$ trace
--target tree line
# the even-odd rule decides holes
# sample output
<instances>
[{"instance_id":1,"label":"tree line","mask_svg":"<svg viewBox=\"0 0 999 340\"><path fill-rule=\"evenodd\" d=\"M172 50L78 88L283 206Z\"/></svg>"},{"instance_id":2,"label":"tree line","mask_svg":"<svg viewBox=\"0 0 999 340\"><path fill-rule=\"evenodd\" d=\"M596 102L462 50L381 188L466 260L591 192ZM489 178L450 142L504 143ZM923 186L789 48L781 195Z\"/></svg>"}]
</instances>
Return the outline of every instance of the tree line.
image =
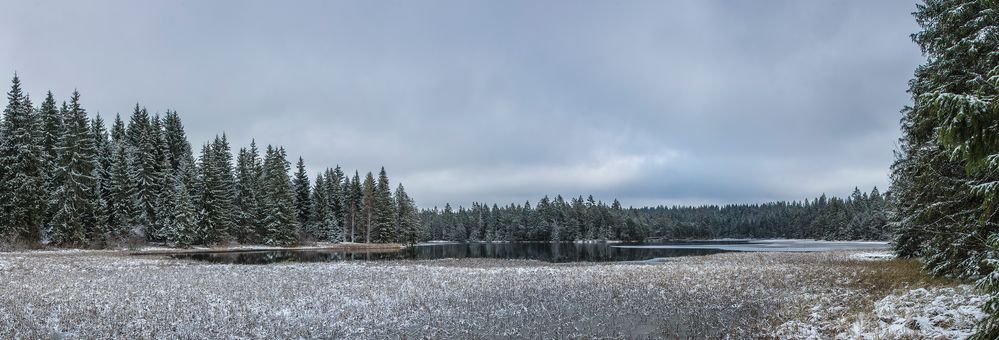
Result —
<instances>
[{"instance_id":1,"label":"tree line","mask_svg":"<svg viewBox=\"0 0 999 340\"><path fill-rule=\"evenodd\" d=\"M202 145L199 156L196 160L177 111L151 115L137 103L127 125L118 114L108 131L100 114L90 119L76 91L59 106L50 90L39 107L35 107L15 74L8 94L0 134L0 225L0 243L48 244L60 246L110 247L126 242L157 242L180 247L234 243L290 245L305 241L350 242L414 242L419 222L417 208L400 183L393 193L384 167L376 177L369 171L362 180L357 170L351 179L338 166L324 171L311 182L302 158L297 159L294 175L284 147L268 145L261 155L254 141L238 151L235 162L225 133Z\"/></svg>"},{"instance_id":2,"label":"tree line","mask_svg":"<svg viewBox=\"0 0 999 340\"><path fill-rule=\"evenodd\" d=\"M811 200L757 204L658 207L624 208L616 198L610 205L589 196L585 199L581 196L567 200L558 194L554 199L544 196L535 206L528 202L503 206L473 203L470 208L446 206L421 211L422 225L418 240L482 241L527 241L644 240L652 238L671 239L746 238L801 238L851 240L884 240L891 236L885 227L887 219L886 205L891 195L880 193L876 187L868 194L855 188L853 194L846 198L820 196Z\"/></svg>"},{"instance_id":3,"label":"tree line","mask_svg":"<svg viewBox=\"0 0 999 340\"><path fill-rule=\"evenodd\" d=\"M900 256L921 258L927 271L936 275L976 280L991 296L984 309L990 315L981 323L975 339L999 339L999 256L999 145L999 5L995 1L955 0L926 0L913 15L922 30L911 36L928 60L915 70L915 77L908 84L913 103L903 109L901 123L902 135L892 169L892 190L895 194L890 222L897 234L894 246Z\"/></svg>"}]
</instances>

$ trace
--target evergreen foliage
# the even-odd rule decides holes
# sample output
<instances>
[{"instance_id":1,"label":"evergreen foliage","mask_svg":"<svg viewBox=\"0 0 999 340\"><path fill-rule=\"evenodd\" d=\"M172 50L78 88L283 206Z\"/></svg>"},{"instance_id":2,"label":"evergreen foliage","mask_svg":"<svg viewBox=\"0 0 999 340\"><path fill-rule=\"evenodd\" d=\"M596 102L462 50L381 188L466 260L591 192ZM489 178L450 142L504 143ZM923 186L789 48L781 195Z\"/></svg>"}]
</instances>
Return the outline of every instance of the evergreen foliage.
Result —
<instances>
[{"instance_id":1,"label":"evergreen foliage","mask_svg":"<svg viewBox=\"0 0 999 340\"><path fill-rule=\"evenodd\" d=\"M59 185L52 194L50 208L54 210L49 237L52 243L59 245L85 245L89 243L89 238L97 233L97 212L99 208L95 174L96 164L96 152L93 138L85 111L81 106L79 93L74 91L69 105L64 111L65 133L61 136L58 148L59 159L56 168L55 180Z\"/></svg>"},{"instance_id":2,"label":"evergreen foliage","mask_svg":"<svg viewBox=\"0 0 999 340\"><path fill-rule=\"evenodd\" d=\"M8 103L4 110L4 117L0 131L0 176L4 187L0 193L0 239L18 238L24 240L33 240L39 238L44 224L46 195L45 190L45 171L47 167L47 158L46 151L43 147L44 137L38 117L27 95L23 93L19 79L15 74L11 88L7 95Z\"/></svg>"},{"instance_id":3,"label":"evergreen foliage","mask_svg":"<svg viewBox=\"0 0 999 340\"><path fill-rule=\"evenodd\" d=\"M311 195L309 178L305 168L304 161L300 156L296 165L296 171L294 175L293 184L295 195L296 217L299 224L303 226L308 225L311 221L310 215L313 208L313 203L310 195Z\"/></svg>"},{"instance_id":4,"label":"evergreen foliage","mask_svg":"<svg viewBox=\"0 0 999 340\"><path fill-rule=\"evenodd\" d=\"M409 197L401 183L400 183L395 192L396 231L398 229L398 242L406 244L414 244L418 241L419 233L419 215L414 200Z\"/></svg>"},{"instance_id":5,"label":"evergreen foliage","mask_svg":"<svg viewBox=\"0 0 999 340\"><path fill-rule=\"evenodd\" d=\"M263 169L255 141L251 141L249 149L244 148L240 149L237 159L236 174L236 194L234 200L236 208L236 220L233 235L238 241L243 243L254 242L262 239L263 231L263 218L264 214L261 203L262 195L262 187L261 178Z\"/></svg>"},{"instance_id":6,"label":"evergreen foliage","mask_svg":"<svg viewBox=\"0 0 999 340\"><path fill-rule=\"evenodd\" d=\"M397 219L395 211L396 206L392 197L392 193L388 177L383 166L379 173L378 180L375 189L375 197L372 223L373 227L376 232L375 238L375 242L385 243L396 242L397 237L396 222Z\"/></svg>"},{"instance_id":7,"label":"evergreen foliage","mask_svg":"<svg viewBox=\"0 0 999 340\"><path fill-rule=\"evenodd\" d=\"M845 198L823 196L810 200L788 202L784 201L756 204L657 207L625 208L616 200L609 204L580 196L567 201L559 194L553 199L545 195L534 207L528 202L503 206L473 203L470 209L460 207L455 211L449 203L443 208L423 209L421 213L417 240L486 241L571 241L594 240L704 239L719 238L784 238L854 240L885 240L892 236L886 226L885 203L890 195L881 193L875 188L868 194L855 189L855 194Z\"/></svg>"},{"instance_id":8,"label":"evergreen foliage","mask_svg":"<svg viewBox=\"0 0 999 340\"><path fill-rule=\"evenodd\" d=\"M294 193L289 175L290 165L286 159L286 151L282 148L275 148L269 145L265 154L263 178L263 204L266 215L264 221L264 243L274 245L290 245L297 242L299 225L296 215Z\"/></svg>"},{"instance_id":9,"label":"evergreen foliage","mask_svg":"<svg viewBox=\"0 0 999 340\"><path fill-rule=\"evenodd\" d=\"M242 243L295 244L303 237L328 242L354 241L362 227L365 241L395 242L400 218L383 168L377 183L370 174L365 197L356 170L353 181L348 180L339 166L318 174L314 185L310 184L303 158L299 158L293 178L289 176L289 165L284 148L270 146L262 161L254 141L239 150L234 167L229 141L224 133L205 145L196 160L179 114L169 109L163 116L151 115L137 102L127 123L117 114L109 132L99 114L90 120L81 105L79 93L74 92L69 102L57 107L54 95L50 91L38 109L34 108L15 74L0 128L0 178L5 184L0 190L0 243L21 241L71 246L111 246L122 240L155 242L184 247L225 243L234 240Z\"/></svg>"},{"instance_id":10,"label":"evergreen foliage","mask_svg":"<svg viewBox=\"0 0 999 340\"><path fill-rule=\"evenodd\" d=\"M897 233L895 248L900 256L921 257L927 270L934 274L962 278L978 278L981 286L990 292L992 297L985 307L990 316L982 323L976 337L980 339L999 339L999 260L999 194L999 3L994 1L956 0L926 0L913 15L922 30L912 36L927 58L927 62L918 67L909 89L914 104L902 110L902 136L892 171L892 190L897 195L891 200L892 212L889 218Z\"/></svg>"}]
</instances>

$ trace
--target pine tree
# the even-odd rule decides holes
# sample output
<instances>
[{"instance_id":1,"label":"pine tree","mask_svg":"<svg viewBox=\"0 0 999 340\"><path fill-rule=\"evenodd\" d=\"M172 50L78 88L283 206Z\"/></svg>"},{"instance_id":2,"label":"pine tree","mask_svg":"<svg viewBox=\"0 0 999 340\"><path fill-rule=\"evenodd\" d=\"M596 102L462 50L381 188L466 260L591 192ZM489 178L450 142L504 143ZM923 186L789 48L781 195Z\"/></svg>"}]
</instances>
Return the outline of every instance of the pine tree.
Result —
<instances>
[{"instance_id":1,"label":"pine tree","mask_svg":"<svg viewBox=\"0 0 999 340\"><path fill-rule=\"evenodd\" d=\"M44 190L46 163L46 156L38 120L28 96L22 93L19 79L15 74L11 89L8 93L8 103L4 110L4 116L0 144L0 177L4 183L0 200L0 239L4 238L5 234L18 237L29 242L38 242L45 219L45 206L46 194Z\"/></svg>"},{"instance_id":2,"label":"pine tree","mask_svg":"<svg viewBox=\"0 0 999 340\"><path fill-rule=\"evenodd\" d=\"M64 119L66 132L61 138L58 150L59 162L55 177L60 185L54 194L52 208L54 212L50 235L52 243L62 245L82 245L88 242L87 235L91 235L96 225L96 212L98 205L95 187L96 183L93 173L96 166L96 152L84 109L79 105L80 94L74 91Z\"/></svg>"}]
</instances>

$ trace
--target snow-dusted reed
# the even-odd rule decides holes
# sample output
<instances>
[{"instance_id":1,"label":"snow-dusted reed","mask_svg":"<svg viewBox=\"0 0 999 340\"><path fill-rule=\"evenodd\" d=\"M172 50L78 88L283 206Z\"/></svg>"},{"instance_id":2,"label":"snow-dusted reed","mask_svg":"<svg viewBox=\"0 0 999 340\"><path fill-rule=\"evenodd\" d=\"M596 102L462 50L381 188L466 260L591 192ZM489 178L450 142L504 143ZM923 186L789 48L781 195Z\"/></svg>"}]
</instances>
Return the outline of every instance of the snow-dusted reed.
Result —
<instances>
[{"instance_id":1,"label":"snow-dusted reed","mask_svg":"<svg viewBox=\"0 0 999 340\"><path fill-rule=\"evenodd\" d=\"M0 253L0 338L162 338L235 338L347 337L352 338L417 337L446 338L499 337L557 338L568 337L632 337L655 336L717 337L725 334L737 337L772 334L774 327L790 319L808 320L800 305L851 295L836 302L849 307L857 301L877 301L867 283L880 261L857 261L842 253L779 254L739 253L671 259L656 265L614 264L552 264L530 261L492 260L448 260L424 261L312 263L264 265L217 265L175 260L130 257L108 252L51 253Z\"/></svg>"}]
</instances>

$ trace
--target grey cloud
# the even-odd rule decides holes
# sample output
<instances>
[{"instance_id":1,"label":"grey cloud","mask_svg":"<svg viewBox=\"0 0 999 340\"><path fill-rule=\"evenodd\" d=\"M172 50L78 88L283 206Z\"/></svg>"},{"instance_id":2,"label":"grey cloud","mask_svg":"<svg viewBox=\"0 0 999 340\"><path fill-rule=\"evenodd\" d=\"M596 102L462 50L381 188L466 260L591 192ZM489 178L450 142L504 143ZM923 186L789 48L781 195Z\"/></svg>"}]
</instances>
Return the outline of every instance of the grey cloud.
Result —
<instances>
[{"instance_id":1,"label":"grey cloud","mask_svg":"<svg viewBox=\"0 0 999 340\"><path fill-rule=\"evenodd\" d=\"M0 16L0 63L21 74L34 97L50 88L62 97L79 87L89 112L127 115L136 100L155 111L179 110L195 145L224 130L237 146L257 142L286 145L291 155L302 155L312 171L336 164L365 171L385 165L393 181L402 181L421 206L476 202L520 202L551 193L594 194L600 199L620 198L625 205L744 202L812 197L823 192L845 195L856 185L885 187L900 109L907 101L906 82L922 58L907 36L918 29L909 14L915 7L911 1L772 1L748 2L712 1L547 2L425 1L354 2L182 1L14 2Z\"/></svg>"}]
</instances>

